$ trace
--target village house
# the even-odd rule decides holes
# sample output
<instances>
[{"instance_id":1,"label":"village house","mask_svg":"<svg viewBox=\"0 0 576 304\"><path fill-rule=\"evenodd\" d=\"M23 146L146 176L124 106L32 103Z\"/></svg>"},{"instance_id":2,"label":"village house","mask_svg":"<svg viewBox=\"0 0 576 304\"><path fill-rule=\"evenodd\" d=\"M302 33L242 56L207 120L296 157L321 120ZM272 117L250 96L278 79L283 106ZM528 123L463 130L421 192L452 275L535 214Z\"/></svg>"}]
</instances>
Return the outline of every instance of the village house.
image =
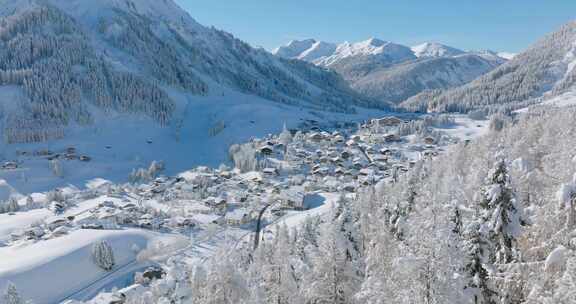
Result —
<instances>
[{"instance_id":1,"label":"village house","mask_svg":"<svg viewBox=\"0 0 576 304\"><path fill-rule=\"evenodd\" d=\"M312 133L309 135L309 139L314 142L322 142L320 141L324 140L324 136L320 133Z\"/></svg>"},{"instance_id":2,"label":"village house","mask_svg":"<svg viewBox=\"0 0 576 304\"><path fill-rule=\"evenodd\" d=\"M219 197L210 197L206 199L205 204L207 206L211 208L215 212L221 214L226 212L228 206L227 205L227 200L223 198Z\"/></svg>"},{"instance_id":3,"label":"village house","mask_svg":"<svg viewBox=\"0 0 576 304\"><path fill-rule=\"evenodd\" d=\"M18 163L9 161L8 162L4 162L1 167L1 169L6 170L13 170L18 169Z\"/></svg>"},{"instance_id":4,"label":"village house","mask_svg":"<svg viewBox=\"0 0 576 304\"><path fill-rule=\"evenodd\" d=\"M383 137L385 142L393 142L400 141L400 137L398 135L394 134L385 134Z\"/></svg>"},{"instance_id":5,"label":"village house","mask_svg":"<svg viewBox=\"0 0 576 304\"><path fill-rule=\"evenodd\" d=\"M436 141L435 140L435 139L431 137L427 137L425 138L424 139L424 143L427 145L434 145Z\"/></svg>"},{"instance_id":6,"label":"village house","mask_svg":"<svg viewBox=\"0 0 576 304\"><path fill-rule=\"evenodd\" d=\"M203 226L212 225L218 225L222 223L222 216L217 215L213 214L196 214L191 217L191 220L197 225Z\"/></svg>"},{"instance_id":7,"label":"village house","mask_svg":"<svg viewBox=\"0 0 576 304\"><path fill-rule=\"evenodd\" d=\"M225 220L228 225L235 226L239 226L244 225L250 222L251 220L250 213L247 209L241 208L239 208L225 214Z\"/></svg>"},{"instance_id":8,"label":"village house","mask_svg":"<svg viewBox=\"0 0 576 304\"><path fill-rule=\"evenodd\" d=\"M286 209L303 210L305 209L304 201L305 199L305 191L303 186L297 186L299 187L294 187L281 191L279 198L281 206Z\"/></svg>"},{"instance_id":9,"label":"village house","mask_svg":"<svg viewBox=\"0 0 576 304\"><path fill-rule=\"evenodd\" d=\"M279 174L278 169L270 167L266 168L265 167L262 171L265 175L270 176L277 176Z\"/></svg>"},{"instance_id":10,"label":"village house","mask_svg":"<svg viewBox=\"0 0 576 304\"><path fill-rule=\"evenodd\" d=\"M261 154L264 155L269 156L273 154L274 152L273 148L270 146L267 145L263 146L258 149Z\"/></svg>"},{"instance_id":11,"label":"village house","mask_svg":"<svg viewBox=\"0 0 576 304\"><path fill-rule=\"evenodd\" d=\"M64 218L58 217L56 218L54 218L47 221L47 225L50 230L54 230L59 227L64 226L68 224L68 220Z\"/></svg>"},{"instance_id":12,"label":"village house","mask_svg":"<svg viewBox=\"0 0 576 304\"><path fill-rule=\"evenodd\" d=\"M371 121L372 125L373 125L381 127L392 127L400 125L404 121L396 117L391 117L393 116L389 117L386 117L378 119L375 119Z\"/></svg>"}]
</instances>

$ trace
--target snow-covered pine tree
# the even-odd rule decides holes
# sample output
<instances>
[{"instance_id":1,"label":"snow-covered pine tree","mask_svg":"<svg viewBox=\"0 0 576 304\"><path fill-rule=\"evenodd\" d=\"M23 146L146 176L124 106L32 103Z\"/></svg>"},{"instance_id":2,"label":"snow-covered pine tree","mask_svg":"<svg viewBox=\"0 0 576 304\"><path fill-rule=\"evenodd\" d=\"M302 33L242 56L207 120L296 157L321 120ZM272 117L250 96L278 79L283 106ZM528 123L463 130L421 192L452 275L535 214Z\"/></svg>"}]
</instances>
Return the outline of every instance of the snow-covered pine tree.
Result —
<instances>
[{"instance_id":1,"label":"snow-covered pine tree","mask_svg":"<svg viewBox=\"0 0 576 304\"><path fill-rule=\"evenodd\" d=\"M491 263L510 263L520 260L520 253L517 246L517 241L522 229L522 210L520 205L511 186L507 165L505 160L497 161L486 180L486 184L481 191L481 200L479 205L481 213L481 222L480 233L488 238L493 247L489 257Z\"/></svg>"},{"instance_id":2,"label":"snow-covered pine tree","mask_svg":"<svg viewBox=\"0 0 576 304\"><path fill-rule=\"evenodd\" d=\"M96 265L104 270L109 271L115 266L115 262L114 253L112 247L107 241L103 240L95 243L92 248L92 260Z\"/></svg>"},{"instance_id":3,"label":"snow-covered pine tree","mask_svg":"<svg viewBox=\"0 0 576 304\"><path fill-rule=\"evenodd\" d=\"M25 302L23 298L20 295L16 287L13 283L9 282L2 296L2 303L7 304L24 304Z\"/></svg>"},{"instance_id":4,"label":"snow-covered pine tree","mask_svg":"<svg viewBox=\"0 0 576 304\"><path fill-rule=\"evenodd\" d=\"M565 228L568 232L573 230L576 226L576 173L570 183L563 184L558 194L559 201L560 205L560 209L564 211L566 217Z\"/></svg>"},{"instance_id":5,"label":"snow-covered pine tree","mask_svg":"<svg viewBox=\"0 0 576 304\"><path fill-rule=\"evenodd\" d=\"M464 290L465 294L469 296L473 304L496 304L497 292L493 290L489 278L489 274L487 268L490 268L488 255L490 254L489 242L481 232L480 223L474 222L467 229L465 239L466 263L464 271L468 281L465 285Z\"/></svg>"},{"instance_id":6,"label":"snow-covered pine tree","mask_svg":"<svg viewBox=\"0 0 576 304\"><path fill-rule=\"evenodd\" d=\"M304 286L307 286L306 293L307 301L311 303L326 304L343 304L352 303L354 294L360 289L362 279L360 269L357 268L357 263L351 258L349 249L353 247L350 241L342 230L343 225L340 217L335 216L333 220L323 225L318 250L312 258L313 271L305 278Z\"/></svg>"},{"instance_id":7,"label":"snow-covered pine tree","mask_svg":"<svg viewBox=\"0 0 576 304\"><path fill-rule=\"evenodd\" d=\"M270 249L271 253L267 261L265 261L265 265L261 265L261 269L262 283L257 287L265 290L267 300L266 303L285 304L295 304L303 302L300 296L298 282L299 278L295 271L292 256L292 251L294 247L288 229L287 225L281 225L276 232L275 237Z\"/></svg>"}]
</instances>

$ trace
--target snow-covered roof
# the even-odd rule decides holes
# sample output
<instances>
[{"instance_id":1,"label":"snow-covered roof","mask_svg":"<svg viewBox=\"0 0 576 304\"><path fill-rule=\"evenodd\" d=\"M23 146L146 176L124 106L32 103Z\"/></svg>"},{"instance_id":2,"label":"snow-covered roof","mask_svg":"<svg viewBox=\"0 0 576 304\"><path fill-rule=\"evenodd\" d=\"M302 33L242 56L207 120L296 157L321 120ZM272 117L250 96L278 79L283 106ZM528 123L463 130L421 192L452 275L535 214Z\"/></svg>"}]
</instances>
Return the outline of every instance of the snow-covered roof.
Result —
<instances>
[{"instance_id":1,"label":"snow-covered roof","mask_svg":"<svg viewBox=\"0 0 576 304\"><path fill-rule=\"evenodd\" d=\"M305 192L304 187L300 186L296 186L298 187L294 187L281 191L280 195L280 199L281 198L285 200L288 200L296 202L300 202L304 200Z\"/></svg>"},{"instance_id":2,"label":"snow-covered roof","mask_svg":"<svg viewBox=\"0 0 576 304\"><path fill-rule=\"evenodd\" d=\"M248 210L243 208L239 208L227 213L225 217L228 220L241 220L248 216L249 212Z\"/></svg>"},{"instance_id":3,"label":"snow-covered roof","mask_svg":"<svg viewBox=\"0 0 576 304\"><path fill-rule=\"evenodd\" d=\"M210 224L216 221L220 220L221 217L217 215L213 214L197 214L193 216L192 215L192 220L193 220L198 223L203 224Z\"/></svg>"}]
</instances>

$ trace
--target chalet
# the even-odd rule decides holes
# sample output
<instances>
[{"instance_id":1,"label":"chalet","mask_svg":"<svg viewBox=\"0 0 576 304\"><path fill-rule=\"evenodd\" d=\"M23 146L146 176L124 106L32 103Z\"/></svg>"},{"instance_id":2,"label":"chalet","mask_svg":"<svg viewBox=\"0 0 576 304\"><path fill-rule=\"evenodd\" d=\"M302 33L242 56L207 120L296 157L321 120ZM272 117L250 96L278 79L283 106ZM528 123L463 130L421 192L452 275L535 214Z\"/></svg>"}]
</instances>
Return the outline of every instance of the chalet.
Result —
<instances>
[{"instance_id":1,"label":"chalet","mask_svg":"<svg viewBox=\"0 0 576 304\"><path fill-rule=\"evenodd\" d=\"M91 157L84 155L83 155L79 157L79 160L83 162L90 162L92 160Z\"/></svg>"},{"instance_id":2,"label":"chalet","mask_svg":"<svg viewBox=\"0 0 576 304\"><path fill-rule=\"evenodd\" d=\"M127 203L121 206L122 211L123 210L129 212L133 212L137 210L137 208L136 204L132 203Z\"/></svg>"},{"instance_id":3,"label":"chalet","mask_svg":"<svg viewBox=\"0 0 576 304\"><path fill-rule=\"evenodd\" d=\"M75 160L77 159L77 155L72 153L67 153L64 155L64 159L67 160Z\"/></svg>"},{"instance_id":4,"label":"chalet","mask_svg":"<svg viewBox=\"0 0 576 304\"><path fill-rule=\"evenodd\" d=\"M53 152L49 150L45 149L41 149L43 150L38 150L33 153L37 156L48 156L53 155Z\"/></svg>"},{"instance_id":5,"label":"chalet","mask_svg":"<svg viewBox=\"0 0 576 304\"><path fill-rule=\"evenodd\" d=\"M76 148L72 147L68 147L66 150L66 153L69 154L76 154Z\"/></svg>"},{"instance_id":6,"label":"chalet","mask_svg":"<svg viewBox=\"0 0 576 304\"><path fill-rule=\"evenodd\" d=\"M115 208L116 206L116 204L112 201L110 201L106 200L108 201L104 201L100 203L99 203L98 207L103 208L103 207L110 208Z\"/></svg>"},{"instance_id":7,"label":"chalet","mask_svg":"<svg viewBox=\"0 0 576 304\"><path fill-rule=\"evenodd\" d=\"M404 121L396 117L394 117L390 116L392 117L387 117L378 119L374 119L371 123L376 126L385 127L391 127L400 125Z\"/></svg>"},{"instance_id":8,"label":"chalet","mask_svg":"<svg viewBox=\"0 0 576 304\"><path fill-rule=\"evenodd\" d=\"M24 232L24 237L25 235L27 239L38 239L45 235L45 230L39 227L31 227L33 228L26 229Z\"/></svg>"},{"instance_id":9,"label":"chalet","mask_svg":"<svg viewBox=\"0 0 576 304\"><path fill-rule=\"evenodd\" d=\"M304 187L293 187L289 189L284 190L280 193L279 198L282 208L289 209L301 210L305 209L304 201L305 197Z\"/></svg>"},{"instance_id":10,"label":"chalet","mask_svg":"<svg viewBox=\"0 0 576 304\"><path fill-rule=\"evenodd\" d=\"M68 223L67 219L58 217L47 221L47 225L50 230L54 230L59 227L67 225Z\"/></svg>"},{"instance_id":11,"label":"chalet","mask_svg":"<svg viewBox=\"0 0 576 304\"><path fill-rule=\"evenodd\" d=\"M354 135L350 137L350 141L351 140L356 143L360 143L362 140L361 136L357 135Z\"/></svg>"},{"instance_id":12,"label":"chalet","mask_svg":"<svg viewBox=\"0 0 576 304\"><path fill-rule=\"evenodd\" d=\"M384 141L387 142L393 142L400 141L400 137L398 135L394 134L385 134L384 137Z\"/></svg>"},{"instance_id":13,"label":"chalet","mask_svg":"<svg viewBox=\"0 0 576 304\"><path fill-rule=\"evenodd\" d=\"M347 192L351 192L349 193L355 192L356 188L354 184L353 183L350 183L346 184L342 186L342 190L346 191Z\"/></svg>"},{"instance_id":14,"label":"chalet","mask_svg":"<svg viewBox=\"0 0 576 304\"><path fill-rule=\"evenodd\" d=\"M65 226L61 226L53 230L51 234L53 237L57 237L62 236L68 234L69 230L69 228Z\"/></svg>"},{"instance_id":15,"label":"chalet","mask_svg":"<svg viewBox=\"0 0 576 304\"><path fill-rule=\"evenodd\" d=\"M210 197L206 199L205 204L206 206L210 207L213 211L218 213L222 213L226 212L228 206L227 205L227 200L223 198Z\"/></svg>"},{"instance_id":16,"label":"chalet","mask_svg":"<svg viewBox=\"0 0 576 304\"><path fill-rule=\"evenodd\" d=\"M177 227L194 227L195 225L194 221L193 220L189 218L186 218L179 216L171 219L169 219L171 225Z\"/></svg>"},{"instance_id":17,"label":"chalet","mask_svg":"<svg viewBox=\"0 0 576 304\"><path fill-rule=\"evenodd\" d=\"M5 162L1 165L1 169L6 170L14 170L18 168L18 163L14 162Z\"/></svg>"},{"instance_id":18,"label":"chalet","mask_svg":"<svg viewBox=\"0 0 576 304\"><path fill-rule=\"evenodd\" d=\"M331 176L326 176L322 182L322 188L327 191L330 192L335 192L337 191L340 184L340 182L335 178Z\"/></svg>"},{"instance_id":19,"label":"chalet","mask_svg":"<svg viewBox=\"0 0 576 304\"><path fill-rule=\"evenodd\" d=\"M263 146L258 149L259 151L262 155L266 155L268 156L273 154L274 152L273 148L270 146L266 145L264 146Z\"/></svg>"},{"instance_id":20,"label":"chalet","mask_svg":"<svg viewBox=\"0 0 576 304\"><path fill-rule=\"evenodd\" d=\"M232 173L229 171L224 171L220 172L219 176L223 178L228 179L232 178Z\"/></svg>"},{"instance_id":21,"label":"chalet","mask_svg":"<svg viewBox=\"0 0 576 304\"><path fill-rule=\"evenodd\" d=\"M379 153L383 155L388 155L388 156L392 154L392 150L391 150L387 148L383 148L379 150Z\"/></svg>"},{"instance_id":22,"label":"chalet","mask_svg":"<svg viewBox=\"0 0 576 304\"><path fill-rule=\"evenodd\" d=\"M144 214L138 219L137 223L139 227L147 229L156 229L160 227L161 225L162 224L151 215L149 214Z\"/></svg>"},{"instance_id":23,"label":"chalet","mask_svg":"<svg viewBox=\"0 0 576 304\"><path fill-rule=\"evenodd\" d=\"M330 159L330 162L334 164L337 164L342 162L343 160L339 157L334 157Z\"/></svg>"},{"instance_id":24,"label":"chalet","mask_svg":"<svg viewBox=\"0 0 576 304\"><path fill-rule=\"evenodd\" d=\"M196 214L191 217L191 219L195 224L204 226L209 225L217 225L221 223L222 221L222 217L214 214Z\"/></svg>"},{"instance_id":25,"label":"chalet","mask_svg":"<svg viewBox=\"0 0 576 304\"><path fill-rule=\"evenodd\" d=\"M342 153L341 151L340 157L343 159L347 159L351 157L351 153L347 151L343 151Z\"/></svg>"},{"instance_id":26,"label":"chalet","mask_svg":"<svg viewBox=\"0 0 576 304\"><path fill-rule=\"evenodd\" d=\"M431 137L427 137L425 138L424 139L424 143L427 145L434 145L436 141L435 140L435 139Z\"/></svg>"},{"instance_id":27,"label":"chalet","mask_svg":"<svg viewBox=\"0 0 576 304\"><path fill-rule=\"evenodd\" d=\"M230 212L225 215L225 220L228 225L235 226L245 225L251 221L250 213L247 209L241 208L240 209L236 209Z\"/></svg>"},{"instance_id":28,"label":"chalet","mask_svg":"<svg viewBox=\"0 0 576 304\"><path fill-rule=\"evenodd\" d=\"M338 143L343 143L345 142L345 138L341 135L337 135L333 137L333 142Z\"/></svg>"},{"instance_id":29,"label":"chalet","mask_svg":"<svg viewBox=\"0 0 576 304\"><path fill-rule=\"evenodd\" d=\"M10 233L10 238L12 241L16 241L20 240L25 239L27 238L25 234L25 231L21 230L17 230Z\"/></svg>"},{"instance_id":30,"label":"chalet","mask_svg":"<svg viewBox=\"0 0 576 304\"><path fill-rule=\"evenodd\" d=\"M379 154L381 155L376 155L372 157L373 161L375 162L386 163L388 161L389 157L387 155L383 155Z\"/></svg>"},{"instance_id":31,"label":"chalet","mask_svg":"<svg viewBox=\"0 0 576 304\"><path fill-rule=\"evenodd\" d=\"M52 161L53 160L58 159L62 156L59 154L52 154L54 155L50 155L46 157L46 160Z\"/></svg>"},{"instance_id":32,"label":"chalet","mask_svg":"<svg viewBox=\"0 0 576 304\"><path fill-rule=\"evenodd\" d=\"M260 183L263 181L263 178L261 173L256 171L250 171L252 172L248 172L241 175L240 178L247 182L251 182Z\"/></svg>"},{"instance_id":33,"label":"chalet","mask_svg":"<svg viewBox=\"0 0 576 304\"><path fill-rule=\"evenodd\" d=\"M185 206L185 209L188 214L209 214L213 213L213 212L212 208L206 205L202 204L198 202L194 202Z\"/></svg>"},{"instance_id":34,"label":"chalet","mask_svg":"<svg viewBox=\"0 0 576 304\"><path fill-rule=\"evenodd\" d=\"M346 145L350 147L355 146L358 144L357 142L351 139L347 141L346 144Z\"/></svg>"},{"instance_id":35,"label":"chalet","mask_svg":"<svg viewBox=\"0 0 576 304\"><path fill-rule=\"evenodd\" d=\"M267 175L268 176L277 176L279 174L278 169L269 167L270 168L265 168L262 170L263 174Z\"/></svg>"},{"instance_id":36,"label":"chalet","mask_svg":"<svg viewBox=\"0 0 576 304\"><path fill-rule=\"evenodd\" d=\"M309 138L310 140L315 142L319 142L323 140L324 140L324 136L320 133L311 133L309 136Z\"/></svg>"}]
</instances>

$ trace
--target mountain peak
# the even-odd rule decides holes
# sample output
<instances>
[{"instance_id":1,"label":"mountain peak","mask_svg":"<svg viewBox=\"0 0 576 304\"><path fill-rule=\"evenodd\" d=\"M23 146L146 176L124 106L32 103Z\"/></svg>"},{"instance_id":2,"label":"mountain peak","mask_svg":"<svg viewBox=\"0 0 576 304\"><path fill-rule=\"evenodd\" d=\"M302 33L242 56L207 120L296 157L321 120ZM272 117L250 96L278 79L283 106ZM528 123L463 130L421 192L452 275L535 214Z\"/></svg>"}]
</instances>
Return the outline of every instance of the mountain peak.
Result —
<instances>
[{"instance_id":1,"label":"mountain peak","mask_svg":"<svg viewBox=\"0 0 576 304\"><path fill-rule=\"evenodd\" d=\"M284 46L282 46L273 50L272 53L278 56L285 58L298 58L300 54L311 48L311 47L318 42L314 39L307 39L303 40L292 40Z\"/></svg>"},{"instance_id":2,"label":"mountain peak","mask_svg":"<svg viewBox=\"0 0 576 304\"><path fill-rule=\"evenodd\" d=\"M382 40L377 38L372 37L364 41L357 43L359 45L367 46L380 47L388 43L388 42Z\"/></svg>"},{"instance_id":3,"label":"mountain peak","mask_svg":"<svg viewBox=\"0 0 576 304\"><path fill-rule=\"evenodd\" d=\"M420 58L431 57L450 57L466 53L461 50L439 43L435 42L426 42L419 45L412 47L412 51L414 52L415 56Z\"/></svg>"}]
</instances>

